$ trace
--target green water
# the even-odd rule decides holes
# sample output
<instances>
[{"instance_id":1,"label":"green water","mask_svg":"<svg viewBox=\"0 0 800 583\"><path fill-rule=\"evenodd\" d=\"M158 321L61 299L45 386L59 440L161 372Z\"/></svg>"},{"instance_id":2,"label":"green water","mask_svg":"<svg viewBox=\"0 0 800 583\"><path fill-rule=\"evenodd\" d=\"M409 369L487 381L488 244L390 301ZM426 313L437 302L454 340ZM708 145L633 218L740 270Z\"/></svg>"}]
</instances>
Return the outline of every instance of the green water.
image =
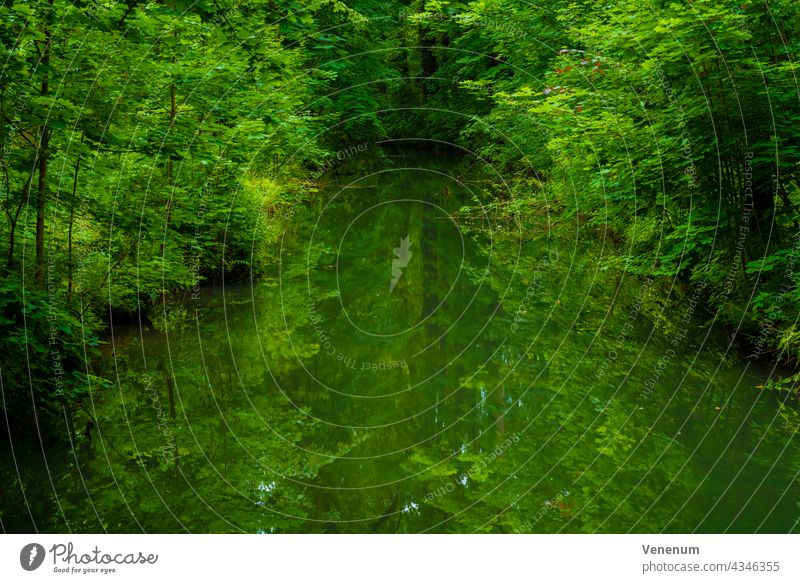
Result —
<instances>
[{"instance_id":1,"label":"green water","mask_svg":"<svg viewBox=\"0 0 800 583\"><path fill-rule=\"evenodd\" d=\"M115 387L96 395L88 407L97 422L90 445L84 440L66 455L48 455L49 476L40 463L21 468L33 514L22 511L8 524L47 531L176 532L785 532L798 529L798 446L776 395L760 389L769 374L742 363L728 350L729 335L697 326L701 319L687 316L688 303L661 303L668 288L651 289L646 282L604 269L604 243L596 235L548 236L547 227L521 232L513 222L495 219L492 211L457 213L464 205L478 206L481 182L458 183L448 165L432 159L411 169L400 164L366 177L333 183L315 205L297 210L282 241L271 276L251 283L207 289L138 325L115 325L105 359ZM393 250L407 236L411 255L391 291Z\"/></svg>"}]
</instances>

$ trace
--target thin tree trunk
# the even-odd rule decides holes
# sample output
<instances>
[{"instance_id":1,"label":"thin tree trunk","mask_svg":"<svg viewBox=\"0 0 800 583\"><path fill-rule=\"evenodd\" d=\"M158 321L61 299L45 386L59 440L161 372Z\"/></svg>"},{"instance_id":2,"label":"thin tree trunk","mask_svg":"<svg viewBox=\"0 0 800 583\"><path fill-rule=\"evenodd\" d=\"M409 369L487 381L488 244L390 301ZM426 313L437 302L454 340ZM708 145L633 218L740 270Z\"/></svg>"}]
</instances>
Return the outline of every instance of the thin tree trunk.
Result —
<instances>
[{"instance_id":1,"label":"thin tree trunk","mask_svg":"<svg viewBox=\"0 0 800 583\"><path fill-rule=\"evenodd\" d=\"M16 226L16 222L12 222L10 219L9 232L9 237L7 255L7 269L9 272L13 270L14 262L15 233Z\"/></svg>"},{"instance_id":2,"label":"thin tree trunk","mask_svg":"<svg viewBox=\"0 0 800 583\"><path fill-rule=\"evenodd\" d=\"M46 199L47 175L47 155L48 129L46 125L42 127L39 161L39 169L36 224L35 246L36 254L36 266L35 279L38 286L42 287L44 279L44 241L45 221Z\"/></svg>"},{"instance_id":3,"label":"thin tree trunk","mask_svg":"<svg viewBox=\"0 0 800 583\"><path fill-rule=\"evenodd\" d=\"M73 236L74 214L78 180L81 158L79 153L76 161L73 180L72 197L70 205L70 209L68 231L68 258L67 262L68 278L67 305L70 305L73 289Z\"/></svg>"},{"instance_id":4,"label":"thin tree trunk","mask_svg":"<svg viewBox=\"0 0 800 583\"><path fill-rule=\"evenodd\" d=\"M50 132L47 123L41 125L38 158L39 171L35 244L36 255L35 262L36 266L35 281L39 287L43 287L44 277L44 243L47 178L48 151ZM51 34L48 27L44 32L44 46L42 54L41 63L46 69L49 65ZM48 74L45 73L42 80L40 95L47 96L49 92L49 83ZM52 0L49 4L52 8Z\"/></svg>"},{"instance_id":5,"label":"thin tree trunk","mask_svg":"<svg viewBox=\"0 0 800 583\"><path fill-rule=\"evenodd\" d=\"M171 133L173 129L174 124L177 111L176 106L176 88L174 83L170 83L170 98L169 125L168 132ZM173 163L171 155L167 162L167 175L171 186L173 177Z\"/></svg>"},{"instance_id":6,"label":"thin tree trunk","mask_svg":"<svg viewBox=\"0 0 800 583\"><path fill-rule=\"evenodd\" d=\"M425 26L421 20L418 29L420 52L421 76L424 78L419 81L422 99L427 99L427 86L428 78L433 77L436 71L436 62L433 51L434 41L425 29ZM418 11L420 14L425 12L426 8L426 2L422 1L419 6Z\"/></svg>"},{"instance_id":7,"label":"thin tree trunk","mask_svg":"<svg viewBox=\"0 0 800 583\"><path fill-rule=\"evenodd\" d=\"M9 219L9 239L7 259L7 267L8 271L13 270L14 264L15 240L15 234L19 216L24 205L30 195L31 175L26 182L23 192L14 215L12 216L7 210L7 215Z\"/></svg>"},{"instance_id":8,"label":"thin tree trunk","mask_svg":"<svg viewBox=\"0 0 800 583\"><path fill-rule=\"evenodd\" d=\"M167 154L169 157L167 161L166 170L168 182L168 186L170 190L168 197L166 208L165 233L165 239L171 221L172 209L172 191L174 178L173 161L168 147ZM170 103L169 120L168 135L172 132L177 111L176 104L176 89L174 83L169 86L170 96ZM163 260L164 251L164 243L163 240L160 248Z\"/></svg>"}]
</instances>

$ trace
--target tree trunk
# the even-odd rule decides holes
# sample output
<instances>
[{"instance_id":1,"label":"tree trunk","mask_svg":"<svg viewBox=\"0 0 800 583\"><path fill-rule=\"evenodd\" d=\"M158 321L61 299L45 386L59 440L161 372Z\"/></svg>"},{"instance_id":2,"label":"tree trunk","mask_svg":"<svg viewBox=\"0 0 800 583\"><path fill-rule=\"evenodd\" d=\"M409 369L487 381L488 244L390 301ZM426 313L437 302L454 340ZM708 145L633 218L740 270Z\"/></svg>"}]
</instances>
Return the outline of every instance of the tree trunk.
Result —
<instances>
[{"instance_id":1,"label":"tree trunk","mask_svg":"<svg viewBox=\"0 0 800 583\"><path fill-rule=\"evenodd\" d=\"M39 173L38 186L37 209L35 243L36 255L35 265L36 263L35 280L37 285L43 288L44 278L44 241L45 221L47 178L48 149L50 132L47 123L41 125L38 158ZM49 63L51 36L48 28L44 30L44 48L42 53L41 64L48 68ZM47 96L49 91L48 74L45 73L42 80L40 95Z\"/></svg>"},{"instance_id":2,"label":"tree trunk","mask_svg":"<svg viewBox=\"0 0 800 583\"><path fill-rule=\"evenodd\" d=\"M165 237L166 238L171 219L173 203L172 199L174 186L174 174L172 153L168 147L166 150L169 157L166 166L166 172L169 192L166 206ZM170 93L170 104L169 119L168 136L172 132L177 112L176 103L176 88L173 82L169 87ZM164 243L162 240L161 248L162 260L164 251Z\"/></svg>"},{"instance_id":3,"label":"tree trunk","mask_svg":"<svg viewBox=\"0 0 800 583\"><path fill-rule=\"evenodd\" d=\"M13 270L14 264L15 240L15 234L19 216L24 205L30 196L31 174L25 184L23 192L16 210L13 216L7 210L7 215L9 219L9 238L7 260L7 268L9 272Z\"/></svg>"},{"instance_id":4,"label":"tree trunk","mask_svg":"<svg viewBox=\"0 0 800 583\"><path fill-rule=\"evenodd\" d=\"M73 289L73 236L74 214L77 189L78 179L81 159L79 153L76 161L73 180L72 197L70 204L70 209L68 229L68 253L67 266L68 274L67 305L70 305Z\"/></svg>"},{"instance_id":5,"label":"tree trunk","mask_svg":"<svg viewBox=\"0 0 800 583\"><path fill-rule=\"evenodd\" d=\"M428 99L427 90L428 78L433 77L436 71L436 62L433 51L434 42L422 21L421 21L418 29L420 53L421 75L424 79L419 80L422 99ZM426 8L426 1L420 3L418 13L424 13Z\"/></svg>"},{"instance_id":6,"label":"tree trunk","mask_svg":"<svg viewBox=\"0 0 800 583\"><path fill-rule=\"evenodd\" d=\"M39 169L38 188L35 244L36 254L36 270L35 279L38 286L42 287L44 279L44 242L45 220L46 201L48 145L49 133L47 126L43 125L41 132L41 138L39 158Z\"/></svg>"},{"instance_id":7,"label":"tree trunk","mask_svg":"<svg viewBox=\"0 0 800 583\"><path fill-rule=\"evenodd\" d=\"M10 221L9 232L9 237L7 255L7 270L10 272L12 269L13 271L14 261L15 233L16 223L15 221Z\"/></svg>"}]
</instances>

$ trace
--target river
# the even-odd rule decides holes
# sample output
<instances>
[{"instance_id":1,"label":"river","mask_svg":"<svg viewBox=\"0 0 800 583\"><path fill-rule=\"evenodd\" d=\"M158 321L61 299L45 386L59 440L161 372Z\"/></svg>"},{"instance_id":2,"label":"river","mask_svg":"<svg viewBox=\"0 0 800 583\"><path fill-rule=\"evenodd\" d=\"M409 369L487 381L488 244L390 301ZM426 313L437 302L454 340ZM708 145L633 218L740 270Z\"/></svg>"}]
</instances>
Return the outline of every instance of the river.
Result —
<instances>
[{"instance_id":1,"label":"river","mask_svg":"<svg viewBox=\"0 0 800 583\"><path fill-rule=\"evenodd\" d=\"M663 304L664 287L606 269L604 240L583 230L523 228L482 206L482 178L459 182L448 158L415 157L407 164L398 153L393 164L372 174L331 181L315 203L296 210L267 278L204 289L141 322L114 325L105 354L114 387L94 394L88 408L96 421L91 446L50 461L50 477L29 488L38 529L59 532L547 532L785 532L798 528L798 451L776 395L762 389L769 373L737 358L724 331L702 326L703 316L689 301Z\"/></svg>"}]
</instances>

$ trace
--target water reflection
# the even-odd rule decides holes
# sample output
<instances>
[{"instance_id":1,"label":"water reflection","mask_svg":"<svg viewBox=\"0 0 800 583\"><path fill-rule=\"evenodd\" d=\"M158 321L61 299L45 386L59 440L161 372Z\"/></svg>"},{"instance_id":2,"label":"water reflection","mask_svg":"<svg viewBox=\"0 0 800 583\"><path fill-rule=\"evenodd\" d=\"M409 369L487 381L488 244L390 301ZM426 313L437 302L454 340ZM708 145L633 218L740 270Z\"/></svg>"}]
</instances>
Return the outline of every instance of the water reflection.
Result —
<instances>
[{"instance_id":1,"label":"water reflection","mask_svg":"<svg viewBox=\"0 0 800 583\"><path fill-rule=\"evenodd\" d=\"M359 180L322 205L299 212L279 251L273 276L251 285L210 290L184 305L168 306L168 321L146 330L118 328L114 331L115 392L94 396L98 436L90 452L79 452L55 479L61 513L51 518L51 530L96 531L295 532L464 532L789 531L797 518L796 446L785 447L795 427L778 419L778 399L754 389L764 377L721 357L714 332L704 348L690 345L706 332L689 329L676 344L682 314L661 315L651 284L602 271L602 245L587 240L529 239L511 223L457 213L475 193L436 168L388 170ZM411 256L394 252L406 239Z\"/></svg>"}]
</instances>

